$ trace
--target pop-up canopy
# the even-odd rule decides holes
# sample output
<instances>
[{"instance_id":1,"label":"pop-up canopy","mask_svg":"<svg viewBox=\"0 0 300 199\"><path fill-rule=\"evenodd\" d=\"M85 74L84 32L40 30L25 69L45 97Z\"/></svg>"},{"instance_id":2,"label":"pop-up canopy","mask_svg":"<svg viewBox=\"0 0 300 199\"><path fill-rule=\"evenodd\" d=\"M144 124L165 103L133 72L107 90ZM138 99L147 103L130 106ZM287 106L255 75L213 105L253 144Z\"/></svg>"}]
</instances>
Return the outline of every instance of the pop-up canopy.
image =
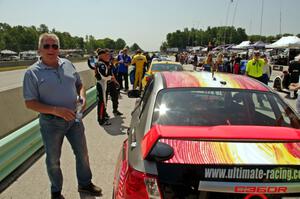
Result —
<instances>
[{"instance_id":1,"label":"pop-up canopy","mask_svg":"<svg viewBox=\"0 0 300 199\"><path fill-rule=\"evenodd\" d=\"M18 53L15 52L10 50L2 50L1 52L0 50L0 54L10 55L14 55Z\"/></svg>"},{"instance_id":2,"label":"pop-up canopy","mask_svg":"<svg viewBox=\"0 0 300 199\"><path fill-rule=\"evenodd\" d=\"M277 41L271 44L266 46L266 48L299 48L300 46L300 39L296 36L286 36L281 38Z\"/></svg>"},{"instance_id":3,"label":"pop-up canopy","mask_svg":"<svg viewBox=\"0 0 300 199\"><path fill-rule=\"evenodd\" d=\"M241 43L237 45L232 47L232 49L247 49L250 45L250 41L245 41L241 42Z\"/></svg>"}]
</instances>

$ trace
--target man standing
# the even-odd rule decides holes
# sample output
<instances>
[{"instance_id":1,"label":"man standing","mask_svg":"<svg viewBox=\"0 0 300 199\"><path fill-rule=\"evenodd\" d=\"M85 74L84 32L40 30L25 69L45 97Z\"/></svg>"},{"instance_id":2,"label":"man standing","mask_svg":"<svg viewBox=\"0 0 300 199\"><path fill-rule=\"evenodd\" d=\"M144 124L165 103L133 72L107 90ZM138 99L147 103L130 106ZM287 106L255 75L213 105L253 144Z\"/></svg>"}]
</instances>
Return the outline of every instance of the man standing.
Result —
<instances>
[{"instance_id":1,"label":"man standing","mask_svg":"<svg viewBox=\"0 0 300 199\"><path fill-rule=\"evenodd\" d=\"M109 80L107 86L107 90L106 99L109 93L112 103L113 110L113 114L119 116L123 115L124 114L118 111L119 97L119 84L115 77L117 76L117 70L115 66L114 59L109 63L108 70L109 68L109 74L112 76L110 82ZM128 80L128 77L127 78Z\"/></svg>"},{"instance_id":2,"label":"man standing","mask_svg":"<svg viewBox=\"0 0 300 199\"><path fill-rule=\"evenodd\" d=\"M134 65L136 66L135 71L135 77L133 89L134 91L139 85L139 89L141 92L142 86L142 81L144 68L147 62L147 60L145 56L141 54L141 50L137 50L137 54L133 57L132 61L132 65Z\"/></svg>"},{"instance_id":3,"label":"man standing","mask_svg":"<svg viewBox=\"0 0 300 199\"><path fill-rule=\"evenodd\" d=\"M299 82L300 68L300 59L299 57L295 57L294 61L292 61L289 65L288 71L289 71L291 79L290 77L290 83L297 83ZM294 99L296 99L298 95L297 96L297 91L295 91L294 94Z\"/></svg>"},{"instance_id":4,"label":"man standing","mask_svg":"<svg viewBox=\"0 0 300 199\"><path fill-rule=\"evenodd\" d=\"M265 62L264 60L260 58L260 52L258 51L254 51L254 55L252 59L248 61L246 68L246 75L253 78L258 80L264 83L263 78L263 67L265 66ZM260 105L261 106L263 107L264 105L261 97L258 97L257 99Z\"/></svg>"},{"instance_id":5,"label":"man standing","mask_svg":"<svg viewBox=\"0 0 300 199\"><path fill-rule=\"evenodd\" d=\"M63 181L62 172L60 166L60 160L62 144L65 136L71 145L76 158L76 169L78 184L78 191L88 193L95 196L101 196L101 189L91 182L92 174L90 169L87 146L84 131L83 121L75 122L75 113L77 96L79 95L83 101L83 108L86 104L85 91L79 75L76 71L74 65L68 60L59 58L59 38L54 34L43 33L39 38L38 50L41 58L26 71L23 84L23 93L25 100L26 107L40 113L39 118L41 132L46 154L46 165L51 184L51 199L64 199L61 193Z\"/></svg>"},{"instance_id":6,"label":"man standing","mask_svg":"<svg viewBox=\"0 0 300 199\"><path fill-rule=\"evenodd\" d=\"M106 113L107 102L106 98L107 94L107 89L108 81L112 81L112 74L110 68L109 70L110 54L108 49L98 49L97 51L98 57L98 61L95 65L95 76L97 80L96 89L97 87L97 100L98 104L97 109L97 119L100 125L111 125L111 124L108 120L107 111Z\"/></svg>"},{"instance_id":7,"label":"man standing","mask_svg":"<svg viewBox=\"0 0 300 199\"><path fill-rule=\"evenodd\" d=\"M265 64L264 60L260 58L260 53L259 51L255 51L252 59L248 61L246 68L246 75L255 79L259 80L259 81L263 82L262 75L263 77L263 68Z\"/></svg>"},{"instance_id":8,"label":"man standing","mask_svg":"<svg viewBox=\"0 0 300 199\"><path fill-rule=\"evenodd\" d=\"M128 69L130 62L131 64L131 59L129 55L128 57L128 49L126 48L124 48L121 54L118 55L118 60L119 64L118 69L118 76L117 76L120 87L120 89L123 89L123 80L124 78L125 86L125 91L127 91L129 87L128 84Z\"/></svg>"}]
</instances>

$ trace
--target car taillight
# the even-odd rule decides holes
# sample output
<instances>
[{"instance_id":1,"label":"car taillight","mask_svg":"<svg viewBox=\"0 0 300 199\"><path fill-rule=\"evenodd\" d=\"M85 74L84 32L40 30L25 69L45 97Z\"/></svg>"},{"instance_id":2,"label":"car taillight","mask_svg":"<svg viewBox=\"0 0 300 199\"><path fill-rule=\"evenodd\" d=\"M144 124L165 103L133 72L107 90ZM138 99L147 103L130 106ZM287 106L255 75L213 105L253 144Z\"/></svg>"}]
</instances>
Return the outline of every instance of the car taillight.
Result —
<instances>
[{"instance_id":1,"label":"car taillight","mask_svg":"<svg viewBox=\"0 0 300 199\"><path fill-rule=\"evenodd\" d=\"M145 183L148 194L149 199L159 199L161 198L160 195L159 189L156 178L151 178L145 177L144 181Z\"/></svg>"},{"instance_id":2,"label":"car taillight","mask_svg":"<svg viewBox=\"0 0 300 199\"><path fill-rule=\"evenodd\" d=\"M137 171L130 167L128 169L128 175L126 180L125 181L125 199L161 199L159 191L156 177L154 176L149 175L142 172Z\"/></svg>"}]
</instances>

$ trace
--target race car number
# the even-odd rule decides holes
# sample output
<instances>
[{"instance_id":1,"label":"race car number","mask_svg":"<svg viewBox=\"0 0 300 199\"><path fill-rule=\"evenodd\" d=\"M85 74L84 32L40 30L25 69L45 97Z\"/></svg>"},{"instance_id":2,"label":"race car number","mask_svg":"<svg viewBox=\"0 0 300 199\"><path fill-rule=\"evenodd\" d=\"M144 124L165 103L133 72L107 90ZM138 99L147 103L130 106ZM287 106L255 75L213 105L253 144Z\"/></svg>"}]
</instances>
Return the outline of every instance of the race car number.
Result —
<instances>
[{"instance_id":1,"label":"race car number","mask_svg":"<svg viewBox=\"0 0 300 199\"><path fill-rule=\"evenodd\" d=\"M281 186L235 186L234 188L234 192L239 193L266 193L270 194L275 193L287 193L287 187Z\"/></svg>"}]
</instances>

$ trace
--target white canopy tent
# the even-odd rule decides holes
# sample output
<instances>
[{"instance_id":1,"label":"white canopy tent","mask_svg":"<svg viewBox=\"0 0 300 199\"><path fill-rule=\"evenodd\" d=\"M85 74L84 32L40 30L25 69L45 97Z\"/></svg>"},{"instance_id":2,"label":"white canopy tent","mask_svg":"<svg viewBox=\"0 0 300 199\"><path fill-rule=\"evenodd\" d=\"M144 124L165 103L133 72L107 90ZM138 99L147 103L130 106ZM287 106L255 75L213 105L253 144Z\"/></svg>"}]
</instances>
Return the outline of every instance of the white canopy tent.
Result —
<instances>
[{"instance_id":1,"label":"white canopy tent","mask_svg":"<svg viewBox=\"0 0 300 199\"><path fill-rule=\"evenodd\" d=\"M241 43L237 45L232 47L231 49L238 49L236 50L241 49L247 49L250 45L251 42L249 41L245 41L241 42Z\"/></svg>"},{"instance_id":2,"label":"white canopy tent","mask_svg":"<svg viewBox=\"0 0 300 199\"><path fill-rule=\"evenodd\" d=\"M17 53L13 51L9 50L5 50L7 49L0 51L0 54L9 55L16 55Z\"/></svg>"},{"instance_id":3,"label":"white canopy tent","mask_svg":"<svg viewBox=\"0 0 300 199\"><path fill-rule=\"evenodd\" d=\"M266 45L266 48L300 48L300 39L296 36L286 36L281 38L275 42L269 45Z\"/></svg>"}]
</instances>

